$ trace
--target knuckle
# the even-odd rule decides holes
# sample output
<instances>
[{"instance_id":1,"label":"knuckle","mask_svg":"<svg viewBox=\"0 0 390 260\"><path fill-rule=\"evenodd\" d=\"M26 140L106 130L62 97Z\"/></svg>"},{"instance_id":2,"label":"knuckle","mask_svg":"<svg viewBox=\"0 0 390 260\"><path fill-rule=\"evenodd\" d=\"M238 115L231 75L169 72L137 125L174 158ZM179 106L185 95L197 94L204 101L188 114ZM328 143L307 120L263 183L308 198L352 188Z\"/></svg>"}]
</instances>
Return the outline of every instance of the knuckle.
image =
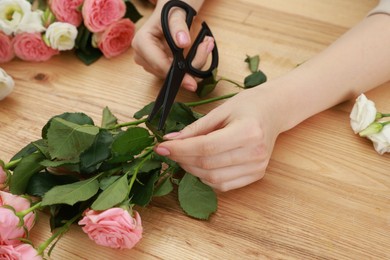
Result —
<instances>
[{"instance_id":1,"label":"knuckle","mask_svg":"<svg viewBox=\"0 0 390 260\"><path fill-rule=\"evenodd\" d=\"M220 186L221 179L220 178L218 175L214 174L212 172L208 174L202 178L208 183L210 183L213 187L217 187Z\"/></svg>"},{"instance_id":2,"label":"knuckle","mask_svg":"<svg viewBox=\"0 0 390 260\"><path fill-rule=\"evenodd\" d=\"M211 160L207 157L200 157L196 160L198 160L197 165L198 163L199 168L203 169L208 170L213 168L213 161Z\"/></svg>"}]
</instances>

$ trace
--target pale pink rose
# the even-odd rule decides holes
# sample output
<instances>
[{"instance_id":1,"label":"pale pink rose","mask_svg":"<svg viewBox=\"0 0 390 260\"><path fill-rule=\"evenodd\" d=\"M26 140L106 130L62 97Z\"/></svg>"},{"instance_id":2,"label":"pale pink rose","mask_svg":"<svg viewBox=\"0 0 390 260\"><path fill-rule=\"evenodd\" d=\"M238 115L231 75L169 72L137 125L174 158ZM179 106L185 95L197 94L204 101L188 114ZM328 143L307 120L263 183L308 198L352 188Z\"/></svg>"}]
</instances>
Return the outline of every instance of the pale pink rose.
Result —
<instances>
[{"instance_id":1,"label":"pale pink rose","mask_svg":"<svg viewBox=\"0 0 390 260\"><path fill-rule=\"evenodd\" d=\"M13 40L14 50L16 56L21 59L27 61L44 61L49 60L53 56L59 53L59 51L53 49L46 45L42 39L41 34L37 33L22 33L16 35Z\"/></svg>"},{"instance_id":2,"label":"pale pink rose","mask_svg":"<svg viewBox=\"0 0 390 260\"><path fill-rule=\"evenodd\" d=\"M122 19L112 24L104 31L100 33L95 34L95 40L96 44L106 58L111 58L119 55L126 51L131 45L134 35L135 29L135 25L131 20L126 18L127 19Z\"/></svg>"},{"instance_id":3,"label":"pale pink rose","mask_svg":"<svg viewBox=\"0 0 390 260\"><path fill-rule=\"evenodd\" d=\"M92 32L100 32L104 30L111 24L116 21L120 20L125 14L126 10L126 6L123 0L85 0L82 9L82 14L84 19L84 23L87 28Z\"/></svg>"},{"instance_id":4,"label":"pale pink rose","mask_svg":"<svg viewBox=\"0 0 390 260\"><path fill-rule=\"evenodd\" d=\"M0 166L0 190L4 188L6 186L7 180L8 176L7 178L7 174L4 169Z\"/></svg>"},{"instance_id":5,"label":"pale pink rose","mask_svg":"<svg viewBox=\"0 0 390 260\"><path fill-rule=\"evenodd\" d=\"M15 55L14 53L11 36L9 36L0 31L0 63L4 63L9 61L13 59Z\"/></svg>"},{"instance_id":6,"label":"pale pink rose","mask_svg":"<svg viewBox=\"0 0 390 260\"><path fill-rule=\"evenodd\" d=\"M84 0L50 0L49 4L51 10L55 16L58 21L63 22L69 23L77 27L82 23L82 14L80 10L80 8L82 5Z\"/></svg>"},{"instance_id":7,"label":"pale pink rose","mask_svg":"<svg viewBox=\"0 0 390 260\"><path fill-rule=\"evenodd\" d=\"M31 245L27 244L21 244L16 246L8 245L0 245L0 259L19 260L39 260L43 259Z\"/></svg>"},{"instance_id":8,"label":"pale pink rose","mask_svg":"<svg viewBox=\"0 0 390 260\"><path fill-rule=\"evenodd\" d=\"M2 206L6 205L12 207L15 211L16 212L20 212L28 209L32 206L29 200L20 196L15 195L4 191L0 191L0 206ZM35 219L36 217L33 211L23 217L25 229L26 227L29 232L31 230L35 223Z\"/></svg>"},{"instance_id":9,"label":"pale pink rose","mask_svg":"<svg viewBox=\"0 0 390 260\"><path fill-rule=\"evenodd\" d=\"M99 245L100 245L117 249L132 248L137 244L142 237L143 230L140 215L135 211L135 217L133 218L128 211L121 208L113 208L103 211L86 210L84 213L84 218L78 222L79 225L83 225L82 230L88 235L90 239L95 241Z\"/></svg>"},{"instance_id":10,"label":"pale pink rose","mask_svg":"<svg viewBox=\"0 0 390 260\"><path fill-rule=\"evenodd\" d=\"M8 208L2 207L0 207L0 245L17 245L21 244L21 242L18 238L23 238L26 236L24 228L21 226L19 226L19 219L15 214L13 210Z\"/></svg>"}]
</instances>

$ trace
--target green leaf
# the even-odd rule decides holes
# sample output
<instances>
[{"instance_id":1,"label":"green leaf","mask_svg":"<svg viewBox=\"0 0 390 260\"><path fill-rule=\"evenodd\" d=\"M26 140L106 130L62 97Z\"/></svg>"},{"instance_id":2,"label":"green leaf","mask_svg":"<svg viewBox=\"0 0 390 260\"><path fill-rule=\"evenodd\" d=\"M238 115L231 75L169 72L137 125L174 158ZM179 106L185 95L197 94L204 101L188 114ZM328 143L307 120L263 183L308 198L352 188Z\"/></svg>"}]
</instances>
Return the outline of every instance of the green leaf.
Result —
<instances>
[{"instance_id":1,"label":"green leaf","mask_svg":"<svg viewBox=\"0 0 390 260\"><path fill-rule=\"evenodd\" d=\"M11 158L10 161L12 161L17 160L33 153L37 151L37 148L35 144L36 142L40 142L44 140L41 139L34 142L29 143L29 144L24 147Z\"/></svg>"},{"instance_id":2,"label":"green leaf","mask_svg":"<svg viewBox=\"0 0 390 260\"><path fill-rule=\"evenodd\" d=\"M43 197L44 194L48 191L55 186L72 183L73 183L79 180L78 179L72 176L64 175L56 175L45 172L38 172L33 175L30 179L29 184L27 188L26 193L33 196Z\"/></svg>"},{"instance_id":3,"label":"green leaf","mask_svg":"<svg viewBox=\"0 0 390 260\"><path fill-rule=\"evenodd\" d=\"M154 187L159 175L159 171L158 170L145 175L138 178L138 182L135 182L131 190L130 196L132 197L131 201L135 204L140 206L144 206L148 205L151 200L153 196Z\"/></svg>"},{"instance_id":4,"label":"green leaf","mask_svg":"<svg viewBox=\"0 0 390 260\"><path fill-rule=\"evenodd\" d=\"M246 57L245 62L247 62L250 70L253 74L254 73L258 71L260 59L259 55L252 56L252 57L247 55L247 59Z\"/></svg>"},{"instance_id":5,"label":"green leaf","mask_svg":"<svg viewBox=\"0 0 390 260\"><path fill-rule=\"evenodd\" d=\"M127 173L120 178L114 182L107 188L101 193L100 193L98 197L94 202L91 207L95 210L105 210L114 206L124 201L128 192L128 184Z\"/></svg>"},{"instance_id":6,"label":"green leaf","mask_svg":"<svg viewBox=\"0 0 390 260\"><path fill-rule=\"evenodd\" d=\"M170 179L170 177L167 177L161 181L155 188L154 191L153 196L164 196L170 193L173 189L173 185Z\"/></svg>"},{"instance_id":7,"label":"green leaf","mask_svg":"<svg viewBox=\"0 0 390 260\"><path fill-rule=\"evenodd\" d=\"M153 102L149 103L149 104L145 106L134 114L133 117L136 119L141 119L141 118L150 114L154 106L155 102Z\"/></svg>"},{"instance_id":8,"label":"green leaf","mask_svg":"<svg viewBox=\"0 0 390 260\"><path fill-rule=\"evenodd\" d=\"M111 133L107 130L101 129L96 136L94 141L92 145L80 154L80 169L81 173L85 173L87 174L91 173L95 171L99 168L101 162L102 162L111 156L111 146L114 139Z\"/></svg>"},{"instance_id":9,"label":"green leaf","mask_svg":"<svg viewBox=\"0 0 390 260\"><path fill-rule=\"evenodd\" d=\"M48 130L47 135L48 145L50 154L53 159L56 158L62 160L69 160L79 158L81 152L87 149L93 142L95 138L99 131L98 127L90 125L79 125L65 120L57 117L53 119Z\"/></svg>"},{"instance_id":10,"label":"green leaf","mask_svg":"<svg viewBox=\"0 0 390 260\"><path fill-rule=\"evenodd\" d=\"M86 65L90 65L95 62L104 55L102 53L99 49L91 47L92 48L88 51L84 51L80 49L76 49L75 53L78 58Z\"/></svg>"},{"instance_id":11,"label":"green leaf","mask_svg":"<svg viewBox=\"0 0 390 260\"><path fill-rule=\"evenodd\" d=\"M125 18L129 18L133 23L137 23L136 22L143 17L138 11L134 5L128 0L125 0L126 8L126 12L124 16Z\"/></svg>"},{"instance_id":12,"label":"green leaf","mask_svg":"<svg viewBox=\"0 0 390 260\"><path fill-rule=\"evenodd\" d=\"M51 123L54 118L61 118L67 121L80 125L94 125L94 122L90 117L83 113L71 113L67 112L62 114L52 117L47 123L46 123L42 130L42 138L45 139L47 138L47 131Z\"/></svg>"},{"instance_id":13,"label":"green leaf","mask_svg":"<svg viewBox=\"0 0 390 260\"><path fill-rule=\"evenodd\" d=\"M131 159L135 156L141 153L145 148L149 146L153 143L153 139L150 135L147 129L139 127L130 127L125 131L120 133L116 136L112 145L112 151L113 157L109 162L123 162L127 161Z\"/></svg>"},{"instance_id":14,"label":"green leaf","mask_svg":"<svg viewBox=\"0 0 390 260\"><path fill-rule=\"evenodd\" d=\"M202 80L199 83L198 81L197 87L196 94L201 98L205 97L213 91L217 85L218 82L216 78L217 78L217 69L214 69L211 76Z\"/></svg>"},{"instance_id":15,"label":"green leaf","mask_svg":"<svg viewBox=\"0 0 390 260\"><path fill-rule=\"evenodd\" d=\"M251 74L245 78L244 83L244 87L247 88L251 88L261 84L267 81L267 77L266 76L263 72L259 70L259 71L256 72Z\"/></svg>"},{"instance_id":16,"label":"green leaf","mask_svg":"<svg viewBox=\"0 0 390 260\"><path fill-rule=\"evenodd\" d=\"M114 116L108 107L105 107L103 110L102 120L101 127L103 128L107 128L114 127L118 122L118 121L117 117Z\"/></svg>"},{"instance_id":17,"label":"green leaf","mask_svg":"<svg viewBox=\"0 0 390 260\"><path fill-rule=\"evenodd\" d=\"M34 153L24 157L18 164L14 170L11 176L10 189L11 193L16 194L21 194L25 193L29 183L30 178L36 173L45 168L39 163L46 158L40 153Z\"/></svg>"},{"instance_id":18,"label":"green leaf","mask_svg":"<svg viewBox=\"0 0 390 260\"><path fill-rule=\"evenodd\" d=\"M74 159L72 160L67 160L55 161L47 160L48 159L41 161L41 165L45 167L53 167L53 168L65 166L75 164L79 163L77 162L79 161Z\"/></svg>"},{"instance_id":19,"label":"green leaf","mask_svg":"<svg viewBox=\"0 0 390 260\"><path fill-rule=\"evenodd\" d=\"M179 183L178 196L180 205L185 212L190 216L200 219L208 219L212 213L214 213L217 209L217 198L215 193L212 188L205 184L201 182L198 178L194 176L187 172Z\"/></svg>"},{"instance_id":20,"label":"green leaf","mask_svg":"<svg viewBox=\"0 0 390 260\"><path fill-rule=\"evenodd\" d=\"M42 200L42 206L45 206L57 204L62 204L73 205L78 202L88 200L98 192L99 188L99 183L96 179L96 177L82 181L80 181L70 184L56 186L49 190L44 196Z\"/></svg>"}]
</instances>

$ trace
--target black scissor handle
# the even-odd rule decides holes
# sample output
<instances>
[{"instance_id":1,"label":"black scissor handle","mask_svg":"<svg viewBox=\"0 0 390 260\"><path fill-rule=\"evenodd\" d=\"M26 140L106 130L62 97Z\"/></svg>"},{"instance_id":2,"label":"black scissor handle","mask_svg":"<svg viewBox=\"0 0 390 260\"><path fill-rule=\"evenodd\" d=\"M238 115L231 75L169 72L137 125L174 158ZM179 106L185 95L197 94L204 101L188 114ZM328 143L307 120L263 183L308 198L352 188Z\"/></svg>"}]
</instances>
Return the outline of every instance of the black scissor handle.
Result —
<instances>
[{"instance_id":1,"label":"black scissor handle","mask_svg":"<svg viewBox=\"0 0 390 260\"><path fill-rule=\"evenodd\" d=\"M203 41L206 36L210 36L214 38L211 31L208 26L204 21L202 24L202 28L198 34L191 48L188 53L186 58L187 66L187 72L192 75L197 77L204 78L210 77L212 75L212 71L216 68L217 68L219 60L218 51L216 43L214 41L214 47L212 51L212 58L210 66L207 70L202 70L195 68L192 66L192 62L195 57L199 44L203 42Z\"/></svg>"},{"instance_id":2,"label":"black scissor handle","mask_svg":"<svg viewBox=\"0 0 390 260\"><path fill-rule=\"evenodd\" d=\"M179 0L170 0L162 7L161 21L163 32L168 44L172 51L173 52L181 51L183 49L178 47L175 43L174 39L172 38L170 30L168 20L169 22L169 11L174 7L178 7L183 9L186 13L186 22L188 29L190 29L194 17L197 13L191 6L186 3Z\"/></svg>"}]
</instances>

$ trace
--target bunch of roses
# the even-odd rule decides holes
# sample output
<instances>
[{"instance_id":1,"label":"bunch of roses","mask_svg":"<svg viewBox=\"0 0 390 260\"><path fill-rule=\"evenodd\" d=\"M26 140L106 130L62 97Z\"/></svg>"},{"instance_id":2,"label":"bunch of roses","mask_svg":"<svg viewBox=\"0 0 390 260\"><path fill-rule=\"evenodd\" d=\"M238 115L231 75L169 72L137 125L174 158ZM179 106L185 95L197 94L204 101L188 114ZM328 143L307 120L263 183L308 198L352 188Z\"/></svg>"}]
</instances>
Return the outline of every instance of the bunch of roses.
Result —
<instances>
[{"instance_id":1,"label":"bunch of roses","mask_svg":"<svg viewBox=\"0 0 390 260\"><path fill-rule=\"evenodd\" d=\"M84 45L80 48L85 48L87 40L89 48L95 48L107 58L116 56L126 51L131 45L135 29L133 21L125 17L127 9L126 0L59 0L39 1L35 4L35 0L0 0L0 62L7 62L16 57L28 61L45 61L62 51L71 50L78 47L77 40L82 41Z\"/></svg>"},{"instance_id":2,"label":"bunch of roses","mask_svg":"<svg viewBox=\"0 0 390 260\"><path fill-rule=\"evenodd\" d=\"M58 230L47 240L37 247L29 239L29 233L32 229L36 219L36 215L35 211L42 209L39 202L33 203L31 199L9 193L8 187L10 176L10 172L3 169L4 165L0 160L0 259L23 259L34 260L43 259L44 252L51 243L67 231L71 222ZM105 246L117 249L131 248L135 246L142 237L143 230L140 216L137 211L133 211L135 217L132 217L128 209L117 207L102 211L96 211L88 209L83 212L83 217L78 223L86 234L99 245Z\"/></svg>"},{"instance_id":3,"label":"bunch of roses","mask_svg":"<svg viewBox=\"0 0 390 260\"><path fill-rule=\"evenodd\" d=\"M379 154L383 154L390 151L390 121L386 121L383 119L390 116L389 114L378 112L373 101L369 100L364 94L361 94L356 100L350 115L350 120L351 126L355 134L358 134L363 137L370 139L373 143L375 149Z\"/></svg>"}]
</instances>

